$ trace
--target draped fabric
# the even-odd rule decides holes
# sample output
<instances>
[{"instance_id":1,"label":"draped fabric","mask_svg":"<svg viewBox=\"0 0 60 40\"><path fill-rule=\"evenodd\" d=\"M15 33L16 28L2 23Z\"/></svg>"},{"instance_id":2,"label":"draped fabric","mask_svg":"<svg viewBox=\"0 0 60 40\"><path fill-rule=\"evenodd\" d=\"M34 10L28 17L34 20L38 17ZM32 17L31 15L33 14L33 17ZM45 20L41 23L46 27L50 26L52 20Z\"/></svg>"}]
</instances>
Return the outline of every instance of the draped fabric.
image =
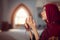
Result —
<instances>
[{"instance_id":1,"label":"draped fabric","mask_svg":"<svg viewBox=\"0 0 60 40\"><path fill-rule=\"evenodd\" d=\"M48 40L49 37L56 36L60 37L60 13L58 9L57 5L53 4L47 4L43 7L46 7L46 13L48 22L46 22L47 24L47 28L43 31L42 35L41 40Z\"/></svg>"}]
</instances>

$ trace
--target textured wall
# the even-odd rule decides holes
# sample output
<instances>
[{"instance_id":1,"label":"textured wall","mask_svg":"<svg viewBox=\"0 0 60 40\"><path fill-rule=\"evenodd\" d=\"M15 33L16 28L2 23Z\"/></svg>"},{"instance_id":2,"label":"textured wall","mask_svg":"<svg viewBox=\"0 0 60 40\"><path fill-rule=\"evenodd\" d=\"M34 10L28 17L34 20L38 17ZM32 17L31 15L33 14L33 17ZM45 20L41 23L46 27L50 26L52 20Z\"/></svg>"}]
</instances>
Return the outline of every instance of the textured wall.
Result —
<instances>
[{"instance_id":1,"label":"textured wall","mask_svg":"<svg viewBox=\"0 0 60 40\"><path fill-rule=\"evenodd\" d=\"M36 3L36 7L41 7L47 3L52 2L60 2L60 0L36 0L37 2Z\"/></svg>"},{"instance_id":2,"label":"textured wall","mask_svg":"<svg viewBox=\"0 0 60 40\"><path fill-rule=\"evenodd\" d=\"M18 4L23 3L29 8L33 16L34 20L35 20L37 25L39 24L44 24L44 22L40 19L38 17L38 12L36 6L36 0L6 0L4 1L3 2L4 10L3 17L4 22L5 21L9 21L7 22L11 23L11 16L14 8L15 9L18 5ZM39 20L38 21L38 19L39 19ZM42 22L43 23L41 23L41 22Z\"/></svg>"}]
</instances>

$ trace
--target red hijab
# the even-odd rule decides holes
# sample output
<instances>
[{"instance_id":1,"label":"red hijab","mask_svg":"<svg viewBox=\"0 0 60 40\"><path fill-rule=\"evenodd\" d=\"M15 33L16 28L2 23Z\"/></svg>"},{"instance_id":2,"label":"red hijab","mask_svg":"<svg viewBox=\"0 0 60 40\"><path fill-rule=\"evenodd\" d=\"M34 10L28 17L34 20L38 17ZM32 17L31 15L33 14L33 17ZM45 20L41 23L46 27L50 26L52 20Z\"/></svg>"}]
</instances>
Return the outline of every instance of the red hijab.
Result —
<instances>
[{"instance_id":1,"label":"red hijab","mask_svg":"<svg viewBox=\"0 0 60 40\"><path fill-rule=\"evenodd\" d=\"M59 35L60 29L60 13L58 9L57 5L53 4L48 4L43 7L46 7L46 11L47 19L48 19L47 26L48 32L50 36L54 36L55 34L55 36Z\"/></svg>"}]
</instances>

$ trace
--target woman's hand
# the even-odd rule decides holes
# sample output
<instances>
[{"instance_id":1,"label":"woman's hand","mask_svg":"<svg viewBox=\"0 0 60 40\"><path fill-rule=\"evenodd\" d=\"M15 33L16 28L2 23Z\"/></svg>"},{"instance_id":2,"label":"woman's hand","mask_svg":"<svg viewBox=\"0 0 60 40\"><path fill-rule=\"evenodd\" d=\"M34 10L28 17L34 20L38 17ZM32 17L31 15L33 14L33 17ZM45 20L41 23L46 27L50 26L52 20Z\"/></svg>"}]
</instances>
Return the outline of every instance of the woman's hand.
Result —
<instances>
[{"instance_id":1,"label":"woman's hand","mask_svg":"<svg viewBox=\"0 0 60 40\"><path fill-rule=\"evenodd\" d=\"M26 24L28 24L30 29L31 27L32 29L32 30L35 36L36 40L40 39L39 38L38 31L37 30L35 21L33 20L31 16L28 16L30 17L26 19ZM28 26L27 27L28 29Z\"/></svg>"},{"instance_id":2,"label":"woman's hand","mask_svg":"<svg viewBox=\"0 0 60 40\"><path fill-rule=\"evenodd\" d=\"M26 19L26 23L28 24L30 28L34 29L36 26L35 22L30 15L29 18Z\"/></svg>"}]
</instances>

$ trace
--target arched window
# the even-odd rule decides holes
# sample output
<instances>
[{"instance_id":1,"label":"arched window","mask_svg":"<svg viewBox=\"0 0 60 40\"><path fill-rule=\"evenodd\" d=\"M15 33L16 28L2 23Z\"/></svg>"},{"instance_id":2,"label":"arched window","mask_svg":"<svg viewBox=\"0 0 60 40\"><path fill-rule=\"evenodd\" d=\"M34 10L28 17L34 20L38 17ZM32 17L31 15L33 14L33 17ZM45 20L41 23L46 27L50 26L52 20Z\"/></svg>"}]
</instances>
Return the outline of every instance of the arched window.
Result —
<instances>
[{"instance_id":1,"label":"arched window","mask_svg":"<svg viewBox=\"0 0 60 40\"><path fill-rule=\"evenodd\" d=\"M25 22L26 18L30 15L28 15L28 11L26 10L24 6L21 7L16 11L14 19L14 23L17 24L25 24Z\"/></svg>"},{"instance_id":2,"label":"arched window","mask_svg":"<svg viewBox=\"0 0 60 40\"><path fill-rule=\"evenodd\" d=\"M14 25L24 25L26 20L26 18L29 18L27 17L32 16L30 10L25 6L27 5L21 4L17 6L17 7L13 12L11 23Z\"/></svg>"}]
</instances>

